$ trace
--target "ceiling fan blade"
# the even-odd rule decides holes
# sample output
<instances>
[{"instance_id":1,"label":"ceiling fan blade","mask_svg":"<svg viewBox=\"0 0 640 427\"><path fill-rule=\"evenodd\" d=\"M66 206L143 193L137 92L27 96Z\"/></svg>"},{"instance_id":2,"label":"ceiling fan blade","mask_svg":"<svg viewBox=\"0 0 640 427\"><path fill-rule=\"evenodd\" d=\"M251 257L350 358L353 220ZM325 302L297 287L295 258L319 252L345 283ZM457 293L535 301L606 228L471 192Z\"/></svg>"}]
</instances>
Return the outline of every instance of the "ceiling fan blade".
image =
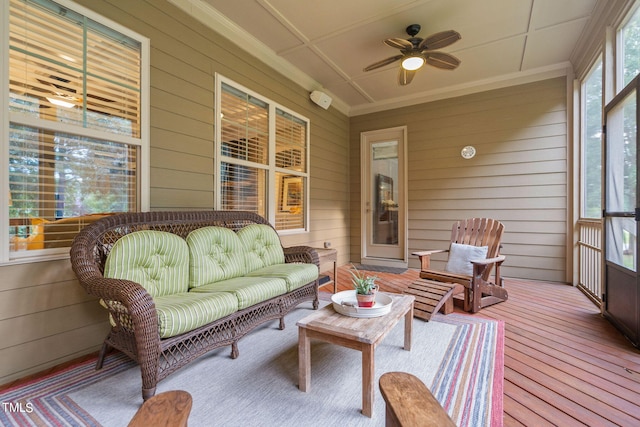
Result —
<instances>
[{"instance_id":1,"label":"ceiling fan blade","mask_svg":"<svg viewBox=\"0 0 640 427\"><path fill-rule=\"evenodd\" d=\"M379 61L364 68L363 71L370 71L384 66L392 63L398 60L404 56L402 54L391 57L387 58L383 60Z\"/></svg>"},{"instance_id":2,"label":"ceiling fan blade","mask_svg":"<svg viewBox=\"0 0 640 427\"><path fill-rule=\"evenodd\" d=\"M461 35L457 32L453 30L449 30L447 31L439 32L429 36L422 41L419 46L419 49L423 49L434 50L442 48L448 46L461 39Z\"/></svg>"},{"instance_id":3,"label":"ceiling fan blade","mask_svg":"<svg viewBox=\"0 0 640 427\"><path fill-rule=\"evenodd\" d=\"M384 40L384 43L389 46L392 47L399 49L409 49L413 48L413 44L409 41L404 39L398 38L391 38Z\"/></svg>"},{"instance_id":4,"label":"ceiling fan blade","mask_svg":"<svg viewBox=\"0 0 640 427\"><path fill-rule=\"evenodd\" d=\"M416 72L415 70L411 71L403 69L405 68L400 67L398 78L398 82L400 86L408 85L412 81L414 76Z\"/></svg>"},{"instance_id":5,"label":"ceiling fan blade","mask_svg":"<svg viewBox=\"0 0 640 427\"><path fill-rule=\"evenodd\" d=\"M424 55L426 63L437 68L448 70L452 70L456 68L460 65L461 61L456 57L450 54L442 52L426 52Z\"/></svg>"}]
</instances>

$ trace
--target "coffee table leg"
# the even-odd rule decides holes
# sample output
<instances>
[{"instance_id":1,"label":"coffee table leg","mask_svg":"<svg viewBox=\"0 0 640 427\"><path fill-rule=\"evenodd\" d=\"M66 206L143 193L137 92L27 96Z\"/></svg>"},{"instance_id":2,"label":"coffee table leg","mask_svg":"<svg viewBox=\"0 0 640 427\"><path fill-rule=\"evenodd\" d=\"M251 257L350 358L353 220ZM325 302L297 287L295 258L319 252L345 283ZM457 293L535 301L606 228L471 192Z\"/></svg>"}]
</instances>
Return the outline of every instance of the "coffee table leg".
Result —
<instances>
[{"instance_id":1,"label":"coffee table leg","mask_svg":"<svg viewBox=\"0 0 640 427\"><path fill-rule=\"evenodd\" d=\"M405 316L404 339L404 349L410 352L412 344L412 336L413 314L413 304Z\"/></svg>"},{"instance_id":2,"label":"coffee table leg","mask_svg":"<svg viewBox=\"0 0 640 427\"><path fill-rule=\"evenodd\" d=\"M304 392L307 392L310 388L310 372L311 368L310 363L310 340L307 336L305 328L299 327L299 341L298 345L299 361L299 389Z\"/></svg>"},{"instance_id":3,"label":"coffee table leg","mask_svg":"<svg viewBox=\"0 0 640 427\"><path fill-rule=\"evenodd\" d=\"M373 345L367 345L362 348L362 414L368 417L372 417L373 413L373 407L375 392L373 385L375 374L375 363L374 361L375 349Z\"/></svg>"}]
</instances>

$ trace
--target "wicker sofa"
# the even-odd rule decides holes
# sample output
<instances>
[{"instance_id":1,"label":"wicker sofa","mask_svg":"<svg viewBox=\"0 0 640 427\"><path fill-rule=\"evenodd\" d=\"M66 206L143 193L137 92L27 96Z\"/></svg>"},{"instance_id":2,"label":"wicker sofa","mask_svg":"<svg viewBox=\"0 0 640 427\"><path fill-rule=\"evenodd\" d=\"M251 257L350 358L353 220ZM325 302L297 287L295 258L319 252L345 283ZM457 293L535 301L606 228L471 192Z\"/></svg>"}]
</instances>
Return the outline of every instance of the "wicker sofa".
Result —
<instances>
[{"instance_id":1,"label":"wicker sofa","mask_svg":"<svg viewBox=\"0 0 640 427\"><path fill-rule=\"evenodd\" d=\"M142 395L144 400L154 395L157 383L186 364L215 348L230 345L232 359L238 356L238 341L256 327L270 320L280 319L279 328L284 329L284 316L303 301L312 301L314 310L318 308L318 255L312 248L304 246L283 248L275 231L263 217L250 212L224 211L200 212L154 212L121 214L103 218L84 228L74 239L71 250L72 267L81 284L90 295L96 296L108 311L111 327L98 357L97 369L101 368L106 353L113 347L121 351L140 364L142 380ZM191 314L188 323L175 321L182 316L195 310L198 314Z\"/></svg>"}]
</instances>

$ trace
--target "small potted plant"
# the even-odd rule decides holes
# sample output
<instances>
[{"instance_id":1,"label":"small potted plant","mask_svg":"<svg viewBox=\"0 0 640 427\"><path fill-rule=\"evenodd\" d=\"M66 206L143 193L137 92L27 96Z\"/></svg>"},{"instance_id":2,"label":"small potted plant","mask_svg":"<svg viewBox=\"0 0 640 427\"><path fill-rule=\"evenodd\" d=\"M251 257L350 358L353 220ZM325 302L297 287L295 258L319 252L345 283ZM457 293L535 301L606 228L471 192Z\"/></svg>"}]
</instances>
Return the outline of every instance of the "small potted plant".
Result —
<instances>
[{"instance_id":1,"label":"small potted plant","mask_svg":"<svg viewBox=\"0 0 640 427\"><path fill-rule=\"evenodd\" d=\"M350 270L358 304L359 307L364 307L371 308L375 303L375 294L378 289L378 285L375 284L376 276L369 276L360 271L352 264L352 269Z\"/></svg>"}]
</instances>

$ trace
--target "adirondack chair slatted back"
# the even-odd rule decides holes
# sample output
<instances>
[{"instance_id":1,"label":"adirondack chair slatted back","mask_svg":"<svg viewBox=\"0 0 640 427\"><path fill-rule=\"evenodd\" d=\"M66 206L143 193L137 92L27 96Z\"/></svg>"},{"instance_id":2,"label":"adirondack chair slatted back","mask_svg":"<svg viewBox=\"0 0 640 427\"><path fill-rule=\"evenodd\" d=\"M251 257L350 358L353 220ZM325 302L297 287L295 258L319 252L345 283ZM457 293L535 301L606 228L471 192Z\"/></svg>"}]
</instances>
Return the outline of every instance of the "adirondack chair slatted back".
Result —
<instances>
[{"instance_id":1,"label":"adirondack chair slatted back","mask_svg":"<svg viewBox=\"0 0 640 427\"><path fill-rule=\"evenodd\" d=\"M462 285L464 294L464 311L478 312L481 308L508 300L508 294L500 274L500 268L505 259L500 253L502 236L505 226L497 220L487 218L472 218L458 221L453 224L450 242L464 245L488 247L486 258L482 260L472 258L480 255L468 255L454 254L455 259L447 259L447 265L444 270L431 269L431 255L447 251L442 249L418 251L412 254L419 257L421 266L420 275L420 280L412 284L406 292L415 296L420 304L416 312L425 314L416 316L429 320L431 316L437 309L442 307L446 315L453 310L453 306L445 300L453 295L460 292L453 285ZM473 264L473 274L457 268L455 264L468 261ZM452 271L447 270L451 261L453 265Z\"/></svg>"},{"instance_id":2,"label":"adirondack chair slatted back","mask_svg":"<svg viewBox=\"0 0 640 427\"><path fill-rule=\"evenodd\" d=\"M487 258L492 258L498 256L500 251L501 240L504 228L503 224L497 220L486 218L472 218L461 220L454 223L452 229L451 242L456 243L477 246L488 246ZM487 280L492 270L488 268L483 275L483 279Z\"/></svg>"}]
</instances>

